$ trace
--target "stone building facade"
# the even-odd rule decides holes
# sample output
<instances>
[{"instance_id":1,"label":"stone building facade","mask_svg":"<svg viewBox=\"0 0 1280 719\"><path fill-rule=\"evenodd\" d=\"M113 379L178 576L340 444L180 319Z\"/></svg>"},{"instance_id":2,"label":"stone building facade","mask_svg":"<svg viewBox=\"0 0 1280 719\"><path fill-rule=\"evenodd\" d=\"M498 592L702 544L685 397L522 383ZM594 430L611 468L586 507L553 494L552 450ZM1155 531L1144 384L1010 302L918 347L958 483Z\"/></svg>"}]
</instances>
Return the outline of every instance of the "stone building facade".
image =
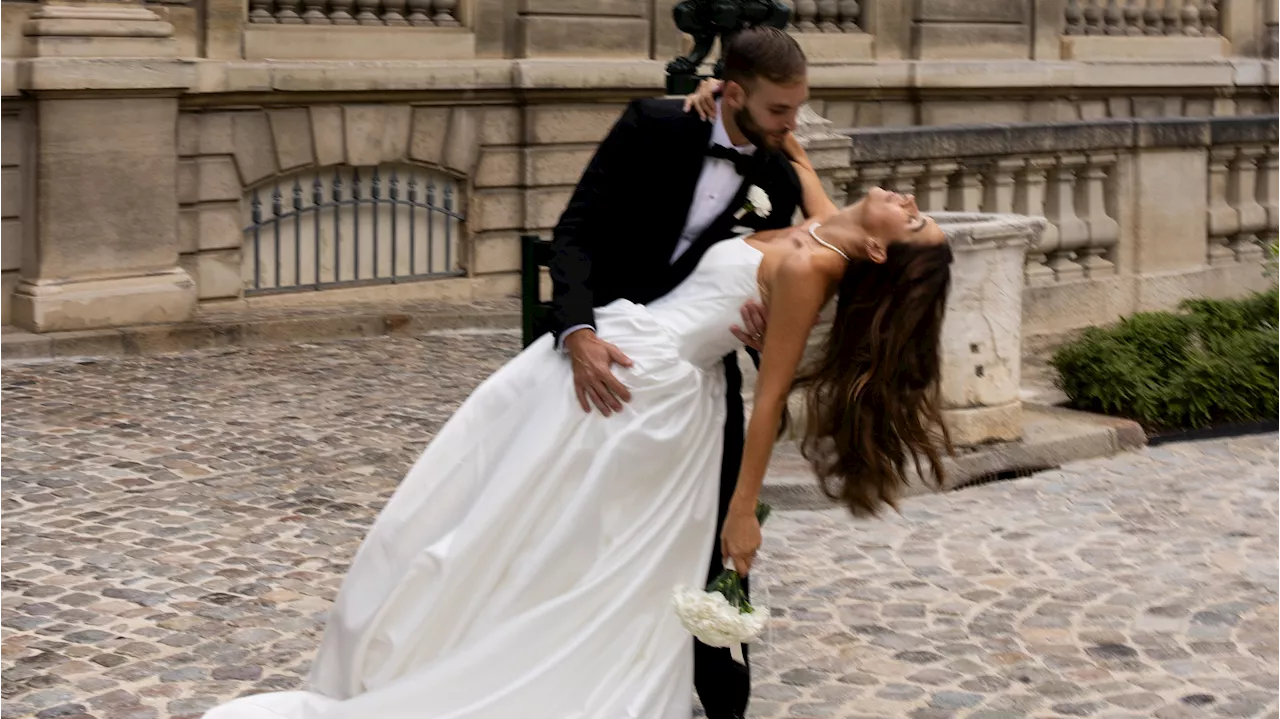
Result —
<instances>
[{"instance_id":1,"label":"stone building facade","mask_svg":"<svg viewBox=\"0 0 1280 719\"><path fill-rule=\"evenodd\" d=\"M630 98L662 94L664 63L686 46L671 20L672 0L164 0L141 2L3 1L3 323L39 333L190 320L204 309L437 298L465 301L517 293L520 234L552 228L591 152ZM1052 226L1027 259L1024 320L1030 334L1049 334L1199 294L1230 294L1261 284L1261 245L1277 234L1276 5L1265 0L791 0L794 33L811 57L812 107L821 117L810 144L835 194L852 197L870 183L914 190L931 210L1043 214Z\"/></svg>"}]
</instances>

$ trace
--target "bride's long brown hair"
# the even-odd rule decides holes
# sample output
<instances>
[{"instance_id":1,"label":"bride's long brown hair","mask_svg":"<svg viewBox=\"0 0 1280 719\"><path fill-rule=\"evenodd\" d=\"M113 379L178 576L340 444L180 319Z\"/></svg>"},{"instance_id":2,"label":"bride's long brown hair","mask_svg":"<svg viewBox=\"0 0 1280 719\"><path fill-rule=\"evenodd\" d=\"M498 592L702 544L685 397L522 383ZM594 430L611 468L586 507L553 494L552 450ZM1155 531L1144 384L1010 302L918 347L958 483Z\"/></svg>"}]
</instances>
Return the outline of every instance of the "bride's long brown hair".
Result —
<instances>
[{"instance_id":1,"label":"bride's long brown hair","mask_svg":"<svg viewBox=\"0 0 1280 719\"><path fill-rule=\"evenodd\" d=\"M939 410L940 336L950 281L951 250L947 244L896 243L889 245L885 262L853 261L841 280L834 320L818 358L797 377L794 387L804 390L807 408L800 450L813 467L826 495L845 504L855 516L875 515L886 506L894 506L909 482L907 457L921 470L921 458L927 459L932 480L941 488L943 481L940 448L950 451L951 443Z\"/></svg>"}]
</instances>

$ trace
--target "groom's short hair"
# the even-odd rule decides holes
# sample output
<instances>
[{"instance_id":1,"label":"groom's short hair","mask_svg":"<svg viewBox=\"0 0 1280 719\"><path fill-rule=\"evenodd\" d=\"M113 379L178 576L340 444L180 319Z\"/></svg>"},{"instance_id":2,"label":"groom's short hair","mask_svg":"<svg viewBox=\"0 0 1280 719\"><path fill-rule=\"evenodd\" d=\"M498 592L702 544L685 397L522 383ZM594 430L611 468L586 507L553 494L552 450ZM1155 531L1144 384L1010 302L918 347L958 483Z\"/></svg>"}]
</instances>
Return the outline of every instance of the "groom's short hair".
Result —
<instances>
[{"instance_id":1,"label":"groom's short hair","mask_svg":"<svg viewBox=\"0 0 1280 719\"><path fill-rule=\"evenodd\" d=\"M772 27L759 26L741 30L729 38L724 53L723 79L745 86L758 77L777 84L790 84L804 78L807 72L807 60L797 41L787 31Z\"/></svg>"}]
</instances>

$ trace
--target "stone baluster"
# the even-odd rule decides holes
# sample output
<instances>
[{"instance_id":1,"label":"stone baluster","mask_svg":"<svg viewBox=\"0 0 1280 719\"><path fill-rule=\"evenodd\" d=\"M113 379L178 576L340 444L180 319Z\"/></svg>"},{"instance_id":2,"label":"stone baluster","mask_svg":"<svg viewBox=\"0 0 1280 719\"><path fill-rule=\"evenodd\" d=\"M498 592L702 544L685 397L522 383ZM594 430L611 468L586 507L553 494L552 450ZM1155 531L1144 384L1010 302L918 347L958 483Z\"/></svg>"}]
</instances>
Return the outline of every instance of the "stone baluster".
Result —
<instances>
[{"instance_id":1,"label":"stone baluster","mask_svg":"<svg viewBox=\"0 0 1280 719\"><path fill-rule=\"evenodd\" d=\"M1203 35L1201 27L1201 12L1199 4L1196 0L1185 0L1181 13L1182 33L1187 36L1197 37Z\"/></svg>"},{"instance_id":2,"label":"stone baluster","mask_svg":"<svg viewBox=\"0 0 1280 719\"><path fill-rule=\"evenodd\" d=\"M1131 37L1139 36L1143 34L1142 22L1143 12L1140 4L1140 0L1128 0L1123 11L1125 34Z\"/></svg>"},{"instance_id":3,"label":"stone baluster","mask_svg":"<svg viewBox=\"0 0 1280 719\"><path fill-rule=\"evenodd\" d=\"M925 172L925 165L916 163L906 163L895 166L888 188L900 194L918 195L918 185Z\"/></svg>"},{"instance_id":4,"label":"stone baluster","mask_svg":"<svg viewBox=\"0 0 1280 719\"><path fill-rule=\"evenodd\" d=\"M407 8L407 0L383 0L383 9L382 18L385 24L389 26L405 26L409 25L405 15Z\"/></svg>"},{"instance_id":5,"label":"stone baluster","mask_svg":"<svg viewBox=\"0 0 1280 719\"><path fill-rule=\"evenodd\" d=\"M1102 5L1105 0L1089 0L1084 9L1085 35L1095 36L1105 34L1103 22L1104 11Z\"/></svg>"},{"instance_id":6,"label":"stone baluster","mask_svg":"<svg viewBox=\"0 0 1280 719\"><path fill-rule=\"evenodd\" d=\"M797 31L802 32L814 32L818 31L818 27L815 21L818 11L818 3L814 0L796 0L794 10L794 18L793 22Z\"/></svg>"},{"instance_id":7,"label":"stone baluster","mask_svg":"<svg viewBox=\"0 0 1280 719\"><path fill-rule=\"evenodd\" d=\"M1064 12L1064 34L1070 36L1078 36L1084 34L1084 16L1080 4L1081 0L1068 0Z\"/></svg>"},{"instance_id":8,"label":"stone baluster","mask_svg":"<svg viewBox=\"0 0 1280 719\"><path fill-rule=\"evenodd\" d=\"M851 169L849 179L846 185L846 202L850 204L855 203L865 195L865 191L867 187L867 180L865 174L870 168L867 166L862 166Z\"/></svg>"},{"instance_id":9,"label":"stone baluster","mask_svg":"<svg viewBox=\"0 0 1280 719\"><path fill-rule=\"evenodd\" d=\"M331 24L330 18L325 12L326 0L303 0L304 10L302 17L305 23L317 25L326 25Z\"/></svg>"},{"instance_id":10,"label":"stone baluster","mask_svg":"<svg viewBox=\"0 0 1280 719\"><path fill-rule=\"evenodd\" d=\"M1200 10L1200 18L1202 31L1205 36L1216 36L1220 35L1218 27L1220 16L1218 8L1219 0L1203 0L1202 6Z\"/></svg>"},{"instance_id":11,"label":"stone baluster","mask_svg":"<svg viewBox=\"0 0 1280 719\"><path fill-rule=\"evenodd\" d=\"M455 27L460 26L460 22L457 17L458 0L433 0L433 7L434 13L432 17L434 24L441 27Z\"/></svg>"},{"instance_id":12,"label":"stone baluster","mask_svg":"<svg viewBox=\"0 0 1280 719\"><path fill-rule=\"evenodd\" d=\"M1182 12L1180 7L1182 0L1164 0L1164 6L1162 16L1163 31L1166 36L1176 36L1182 34L1181 21Z\"/></svg>"},{"instance_id":13,"label":"stone baluster","mask_svg":"<svg viewBox=\"0 0 1280 719\"><path fill-rule=\"evenodd\" d=\"M1104 15L1105 29L1105 33L1110 36L1121 36L1126 34L1124 12L1119 4L1120 0L1107 0L1107 4Z\"/></svg>"},{"instance_id":14,"label":"stone baluster","mask_svg":"<svg viewBox=\"0 0 1280 719\"><path fill-rule=\"evenodd\" d=\"M1145 34L1151 36L1158 36L1164 34L1163 24L1160 4L1160 0L1146 0L1146 6L1143 17Z\"/></svg>"},{"instance_id":15,"label":"stone baluster","mask_svg":"<svg viewBox=\"0 0 1280 719\"><path fill-rule=\"evenodd\" d=\"M861 4L856 0L840 0L839 6L840 20L840 30L847 33L859 33L863 32L860 23Z\"/></svg>"},{"instance_id":16,"label":"stone baluster","mask_svg":"<svg viewBox=\"0 0 1280 719\"><path fill-rule=\"evenodd\" d=\"M1079 279L1083 276L1083 268L1071 260L1077 252L1089 245L1089 229L1087 223L1077 215L1075 202L1077 178L1077 169L1084 161L1080 157L1060 157L1050 175L1045 205L1045 217L1058 228L1058 240L1054 249L1048 253L1049 257L1047 264L1053 271L1057 280L1061 282Z\"/></svg>"},{"instance_id":17,"label":"stone baluster","mask_svg":"<svg viewBox=\"0 0 1280 719\"><path fill-rule=\"evenodd\" d=\"M1046 171L1054 165L1053 158L1034 158L1029 160L1016 172L1013 203L1013 211L1018 214L1031 217L1046 217ZM1049 222L1037 244L1028 248L1025 266L1026 286L1044 286L1055 283L1055 273L1047 264L1048 258L1047 251L1057 248L1058 232L1056 226Z\"/></svg>"},{"instance_id":18,"label":"stone baluster","mask_svg":"<svg viewBox=\"0 0 1280 719\"><path fill-rule=\"evenodd\" d=\"M1239 232L1232 239L1229 245L1238 262L1253 262L1262 259L1262 250L1259 244L1259 235L1265 231L1268 223L1266 209L1258 202L1258 162L1264 151L1263 147L1239 147L1230 169L1228 188L1229 198L1240 216Z\"/></svg>"},{"instance_id":19,"label":"stone baluster","mask_svg":"<svg viewBox=\"0 0 1280 719\"><path fill-rule=\"evenodd\" d=\"M866 195L870 188L875 187L885 188L894 171L891 166L878 164L860 167L854 187L855 195L849 198L849 202L854 202Z\"/></svg>"},{"instance_id":20,"label":"stone baluster","mask_svg":"<svg viewBox=\"0 0 1280 719\"><path fill-rule=\"evenodd\" d=\"M921 210L927 212L937 212L947 209L947 203L950 177L955 173L959 166L956 162L937 161L926 163L925 174L917 184L917 203Z\"/></svg>"},{"instance_id":21,"label":"stone baluster","mask_svg":"<svg viewBox=\"0 0 1280 719\"><path fill-rule=\"evenodd\" d=\"M1273 146L1266 148L1260 162L1257 195L1266 212L1267 219L1265 235L1264 239L1274 240L1280 230L1280 158L1277 154L1277 147Z\"/></svg>"},{"instance_id":22,"label":"stone baluster","mask_svg":"<svg viewBox=\"0 0 1280 719\"><path fill-rule=\"evenodd\" d=\"M298 4L297 0L275 0L276 10L276 21L281 24L304 24L305 21L297 11Z\"/></svg>"},{"instance_id":23,"label":"stone baluster","mask_svg":"<svg viewBox=\"0 0 1280 719\"><path fill-rule=\"evenodd\" d=\"M248 16L249 23L273 24L277 21L272 11L273 5L273 0L250 0L250 10Z\"/></svg>"},{"instance_id":24,"label":"stone baluster","mask_svg":"<svg viewBox=\"0 0 1280 719\"><path fill-rule=\"evenodd\" d=\"M355 8L355 0L329 0L330 7L329 18L334 25L354 25L358 23L354 16L353 11Z\"/></svg>"},{"instance_id":25,"label":"stone baluster","mask_svg":"<svg viewBox=\"0 0 1280 719\"><path fill-rule=\"evenodd\" d=\"M1115 264L1107 258L1119 242L1119 223L1107 213L1106 198L1112 194L1107 191L1108 168L1113 168L1118 158L1112 154L1090 154L1087 159L1077 188L1081 213L1089 228L1089 244L1077 253L1077 263L1083 267L1086 278L1097 278L1115 275Z\"/></svg>"},{"instance_id":26,"label":"stone baluster","mask_svg":"<svg viewBox=\"0 0 1280 719\"><path fill-rule=\"evenodd\" d=\"M947 210L957 212L975 213L981 210L983 190L981 179L981 167L978 163L962 162L952 178L948 195Z\"/></svg>"},{"instance_id":27,"label":"stone baluster","mask_svg":"<svg viewBox=\"0 0 1280 719\"><path fill-rule=\"evenodd\" d=\"M355 0L358 11L356 17L357 22L361 25L366 25L370 26L383 24L378 12L380 8L380 0Z\"/></svg>"},{"instance_id":28,"label":"stone baluster","mask_svg":"<svg viewBox=\"0 0 1280 719\"><path fill-rule=\"evenodd\" d=\"M983 191L981 207L982 212L1007 214L1014 212L1015 188L1015 174L1025 166L1025 161L1021 158L1004 158L991 163L985 169L982 183Z\"/></svg>"},{"instance_id":29,"label":"stone baluster","mask_svg":"<svg viewBox=\"0 0 1280 719\"><path fill-rule=\"evenodd\" d=\"M824 173L823 182L824 187L828 192L833 203L838 207L844 207L851 203L850 199L856 176L856 171L846 168L829 170Z\"/></svg>"},{"instance_id":30,"label":"stone baluster","mask_svg":"<svg viewBox=\"0 0 1280 719\"><path fill-rule=\"evenodd\" d=\"M1228 247L1231 237L1238 233L1240 225L1238 214L1230 202L1228 193L1229 177L1229 167L1235 153L1234 148L1220 147L1211 149L1208 169L1207 228L1208 244L1206 261L1211 265L1229 264L1235 261L1235 253Z\"/></svg>"},{"instance_id":31,"label":"stone baluster","mask_svg":"<svg viewBox=\"0 0 1280 719\"><path fill-rule=\"evenodd\" d=\"M434 25L430 15L432 4L431 0L408 0L407 5L409 13L406 19L410 25L417 27Z\"/></svg>"},{"instance_id":32,"label":"stone baluster","mask_svg":"<svg viewBox=\"0 0 1280 719\"><path fill-rule=\"evenodd\" d=\"M838 0L817 0L818 22L818 30L822 32L841 32L838 22L838 11L839 7Z\"/></svg>"}]
</instances>

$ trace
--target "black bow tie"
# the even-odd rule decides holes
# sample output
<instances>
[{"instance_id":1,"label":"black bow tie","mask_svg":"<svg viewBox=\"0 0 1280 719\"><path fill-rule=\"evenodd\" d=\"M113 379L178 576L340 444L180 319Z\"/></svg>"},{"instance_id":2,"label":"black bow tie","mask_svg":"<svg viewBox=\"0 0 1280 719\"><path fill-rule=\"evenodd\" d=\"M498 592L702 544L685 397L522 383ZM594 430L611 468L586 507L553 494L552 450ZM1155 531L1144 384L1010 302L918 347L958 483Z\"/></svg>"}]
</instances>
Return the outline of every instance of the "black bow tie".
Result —
<instances>
[{"instance_id":1,"label":"black bow tie","mask_svg":"<svg viewBox=\"0 0 1280 719\"><path fill-rule=\"evenodd\" d=\"M716 144L712 144L706 149L706 156L727 160L733 163L738 174L746 176L750 170L752 161L754 156L741 153L735 149Z\"/></svg>"}]
</instances>

